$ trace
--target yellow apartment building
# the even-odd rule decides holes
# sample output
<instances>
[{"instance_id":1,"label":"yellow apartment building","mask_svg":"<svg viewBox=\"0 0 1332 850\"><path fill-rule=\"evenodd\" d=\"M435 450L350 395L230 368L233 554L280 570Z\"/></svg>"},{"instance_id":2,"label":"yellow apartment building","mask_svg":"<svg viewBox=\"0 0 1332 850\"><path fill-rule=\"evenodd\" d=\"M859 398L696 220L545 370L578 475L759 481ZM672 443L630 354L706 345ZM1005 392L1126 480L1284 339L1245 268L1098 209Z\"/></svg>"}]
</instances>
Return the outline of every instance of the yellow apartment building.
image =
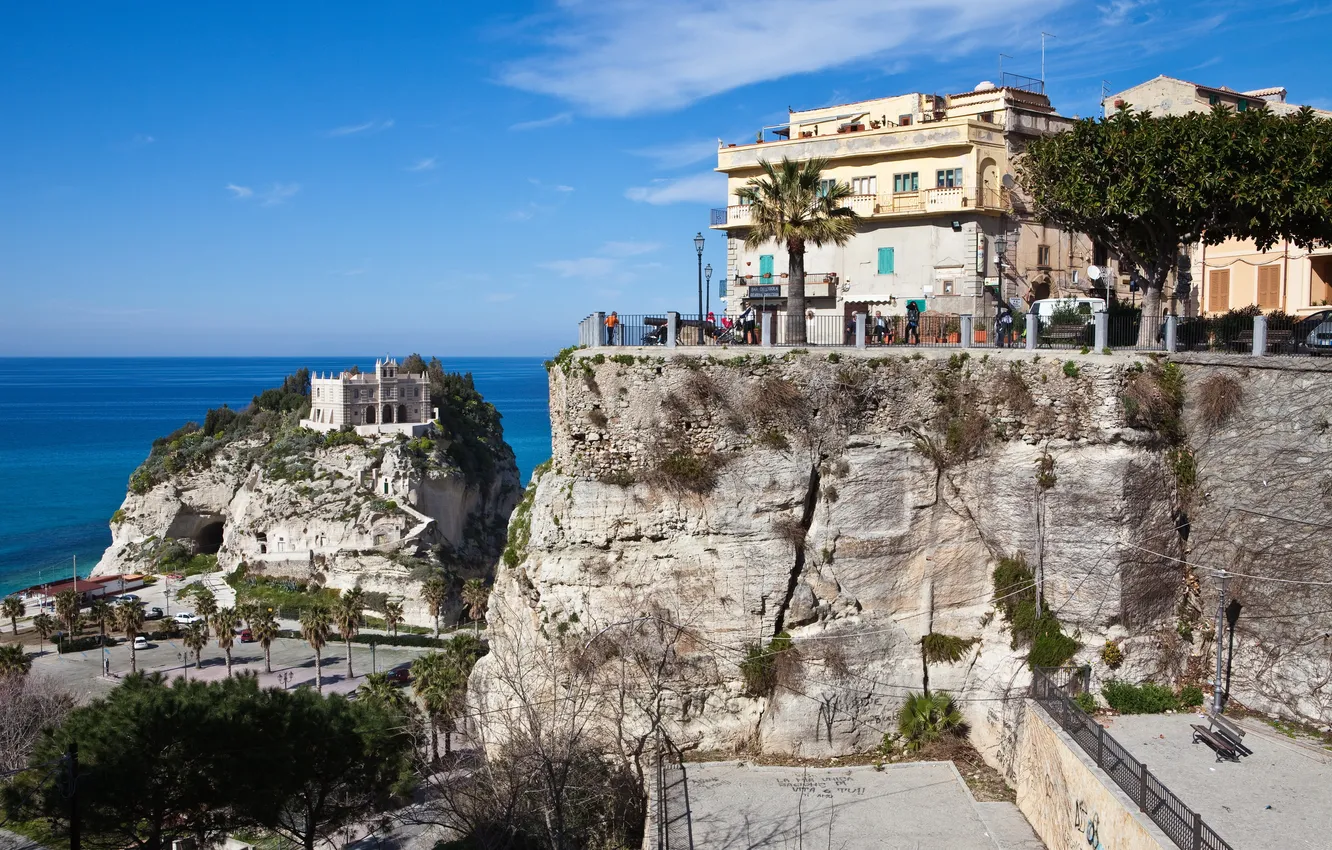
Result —
<instances>
[{"instance_id":1,"label":"yellow apartment building","mask_svg":"<svg viewBox=\"0 0 1332 850\"><path fill-rule=\"evenodd\" d=\"M764 160L827 158L826 179L849 184L854 194L847 203L864 219L859 231L846 246L810 247L805 260L808 307L817 315L848 316L859 311L901 315L908 299L920 299L930 312L993 315L994 303L987 290L1010 302L1090 292L1085 269L1100 257L1087 238L1046 225L1030 213L1012 186L1013 160L1030 138L1065 130L1071 122L1054 111L1037 80L1022 87L981 83L973 91L949 95L913 93L790 113L787 123L762 129L753 143L720 145L717 170L727 175L728 206L712 211L711 227L728 235L726 310L733 315L750 306L781 314L785 309L788 281L786 248L772 243L753 250L744 244L750 213L737 194L759 171ZM1005 238L1002 287L996 241Z\"/></svg>"},{"instance_id":2,"label":"yellow apartment building","mask_svg":"<svg viewBox=\"0 0 1332 850\"><path fill-rule=\"evenodd\" d=\"M1283 242L1262 253L1249 241L1231 240L1215 246L1193 246L1190 251L1194 285L1187 300L1179 306L1185 315L1224 313L1231 309L1255 305L1265 310L1278 310L1297 315L1311 313L1332 305L1332 245L1307 251ZM1179 115L1211 109L1219 103L1239 112L1262 106L1280 115L1291 114L1302 107L1287 101L1288 90L1281 86L1246 91L1206 86L1170 77L1160 76L1106 98L1103 104L1107 116L1123 106L1158 115ZM1314 110L1321 118L1332 118L1332 111Z\"/></svg>"}]
</instances>

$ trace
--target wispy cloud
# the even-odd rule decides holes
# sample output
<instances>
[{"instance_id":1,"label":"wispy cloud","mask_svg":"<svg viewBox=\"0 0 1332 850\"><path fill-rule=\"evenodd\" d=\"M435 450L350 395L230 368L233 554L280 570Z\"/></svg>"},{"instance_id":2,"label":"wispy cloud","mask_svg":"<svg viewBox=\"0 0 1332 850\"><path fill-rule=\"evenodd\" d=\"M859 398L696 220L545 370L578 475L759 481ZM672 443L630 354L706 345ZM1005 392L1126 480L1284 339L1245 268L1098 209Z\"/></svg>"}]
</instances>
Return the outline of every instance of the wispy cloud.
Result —
<instances>
[{"instance_id":1,"label":"wispy cloud","mask_svg":"<svg viewBox=\"0 0 1332 850\"><path fill-rule=\"evenodd\" d=\"M230 183L225 188L232 193L232 198L238 200L257 200L261 206L273 206L281 204L297 194L301 188L299 183L274 183L267 189L257 194L251 187Z\"/></svg>"},{"instance_id":2,"label":"wispy cloud","mask_svg":"<svg viewBox=\"0 0 1332 850\"><path fill-rule=\"evenodd\" d=\"M573 116L571 112L563 112L544 118L520 122L510 125L509 129L515 131L526 131L568 124L572 122Z\"/></svg>"},{"instance_id":3,"label":"wispy cloud","mask_svg":"<svg viewBox=\"0 0 1332 850\"><path fill-rule=\"evenodd\" d=\"M380 121L370 121L360 124L341 126L328 131L324 134L331 137L342 137L347 136L378 133L392 128L395 123L392 118Z\"/></svg>"},{"instance_id":4,"label":"wispy cloud","mask_svg":"<svg viewBox=\"0 0 1332 850\"><path fill-rule=\"evenodd\" d=\"M756 83L837 67L869 59L952 56L960 47L1037 22L1061 4L1061 0L995 0L982 4L966 0L767 0L676 0L670 3L628 0L616 3L564 2L542 19L542 26L523 29L539 40L534 52L503 65L497 77L508 86L562 98L586 113L619 116L676 109L706 97ZM760 57L781 57L780 61L764 61Z\"/></svg>"},{"instance_id":5,"label":"wispy cloud","mask_svg":"<svg viewBox=\"0 0 1332 850\"><path fill-rule=\"evenodd\" d=\"M726 180L723 174L705 173L674 179L653 180L648 186L632 187L626 190L625 195L630 200L656 205L663 205L677 203L714 203L720 205L724 204L726 196Z\"/></svg>"},{"instance_id":6,"label":"wispy cloud","mask_svg":"<svg viewBox=\"0 0 1332 850\"><path fill-rule=\"evenodd\" d=\"M552 187L556 192L566 193L575 191L573 186L566 185L562 184L558 184Z\"/></svg>"},{"instance_id":7,"label":"wispy cloud","mask_svg":"<svg viewBox=\"0 0 1332 850\"><path fill-rule=\"evenodd\" d=\"M418 160L412 165L407 167L406 171L415 172L431 171L436 169L437 165L437 157L433 157L423 158Z\"/></svg>"},{"instance_id":8,"label":"wispy cloud","mask_svg":"<svg viewBox=\"0 0 1332 850\"><path fill-rule=\"evenodd\" d=\"M718 148L718 141L714 139L692 140L629 151L633 155L651 160L655 167L662 169L679 168L716 157Z\"/></svg>"},{"instance_id":9,"label":"wispy cloud","mask_svg":"<svg viewBox=\"0 0 1332 850\"><path fill-rule=\"evenodd\" d=\"M528 182L532 185L545 190L563 193L574 192L574 187L564 184L553 184L545 182L539 178L535 177L529 177Z\"/></svg>"},{"instance_id":10,"label":"wispy cloud","mask_svg":"<svg viewBox=\"0 0 1332 850\"><path fill-rule=\"evenodd\" d=\"M249 187L233 184L227 184L226 189L233 193L232 198L239 199L250 198L253 194L253 190Z\"/></svg>"},{"instance_id":11,"label":"wispy cloud","mask_svg":"<svg viewBox=\"0 0 1332 850\"><path fill-rule=\"evenodd\" d=\"M609 241L603 244L597 253L610 257L625 257L636 256L656 251L661 247L659 242Z\"/></svg>"},{"instance_id":12,"label":"wispy cloud","mask_svg":"<svg viewBox=\"0 0 1332 850\"><path fill-rule=\"evenodd\" d=\"M1121 26L1130 20L1135 11L1149 4L1150 0L1112 0L1108 4L1098 5L1097 9L1101 16L1100 23L1104 26L1110 26L1114 27Z\"/></svg>"}]
</instances>

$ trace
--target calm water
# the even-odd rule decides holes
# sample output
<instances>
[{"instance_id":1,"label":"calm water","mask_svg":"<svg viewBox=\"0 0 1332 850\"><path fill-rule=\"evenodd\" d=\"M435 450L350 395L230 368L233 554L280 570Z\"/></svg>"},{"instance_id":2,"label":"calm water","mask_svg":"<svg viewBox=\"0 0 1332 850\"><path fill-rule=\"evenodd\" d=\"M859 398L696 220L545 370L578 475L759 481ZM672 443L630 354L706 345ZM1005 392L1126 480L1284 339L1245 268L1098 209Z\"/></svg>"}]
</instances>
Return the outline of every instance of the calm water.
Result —
<instances>
[{"instance_id":1,"label":"calm water","mask_svg":"<svg viewBox=\"0 0 1332 850\"><path fill-rule=\"evenodd\" d=\"M191 420L201 421L207 409L225 403L234 408L246 405L253 396L302 366L315 370L336 371L356 363L364 372L373 369L374 357L364 358L196 358L0 359L0 594L71 572L71 559L77 556L80 575L86 575L110 541L109 518L125 497L127 478L149 452L152 440ZM444 358L446 370L472 373L479 391L502 412L505 438L515 451L522 481L551 453L546 374L540 358Z\"/></svg>"}]
</instances>

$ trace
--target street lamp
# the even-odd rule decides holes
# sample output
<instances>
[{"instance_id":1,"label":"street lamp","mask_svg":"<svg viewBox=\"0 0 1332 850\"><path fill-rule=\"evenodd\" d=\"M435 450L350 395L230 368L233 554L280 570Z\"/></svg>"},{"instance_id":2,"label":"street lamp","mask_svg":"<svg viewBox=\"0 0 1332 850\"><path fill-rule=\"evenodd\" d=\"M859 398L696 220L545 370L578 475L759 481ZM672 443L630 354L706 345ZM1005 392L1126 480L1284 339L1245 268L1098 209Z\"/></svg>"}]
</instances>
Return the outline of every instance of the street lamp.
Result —
<instances>
[{"instance_id":1,"label":"street lamp","mask_svg":"<svg viewBox=\"0 0 1332 850\"><path fill-rule=\"evenodd\" d=\"M699 231L693 241L695 246L698 259L698 290L699 324L700 340L701 342L702 324L704 316L703 309L703 275L702 268L703 264L702 259L704 247L704 238Z\"/></svg>"},{"instance_id":2,"label":"street lamp","mask_svg":"<svg viewBox=\"0 0 1332 850\"><path fill-rule=\"evenodd\" d=\"M706 295L705 302L705 307L710 313L710 280L713 270L710 264L709 264L704 267L703 271L706 285L705 288Z\"/></svg>"},{"instance_id":3,"label":"street lamp","mask_svg":"<svg viewBox=\"0 0 1332 850\"><path fill-rule=\"evenodd\" d=\"M1002 233L995 238L995 245L998 279L998 285L997 287L999 299L1002 303L1007 303L1004 298L1003 275L1003 268L1005 255L1008 248L1006 234Z\"/></svg>"}]
</instances>

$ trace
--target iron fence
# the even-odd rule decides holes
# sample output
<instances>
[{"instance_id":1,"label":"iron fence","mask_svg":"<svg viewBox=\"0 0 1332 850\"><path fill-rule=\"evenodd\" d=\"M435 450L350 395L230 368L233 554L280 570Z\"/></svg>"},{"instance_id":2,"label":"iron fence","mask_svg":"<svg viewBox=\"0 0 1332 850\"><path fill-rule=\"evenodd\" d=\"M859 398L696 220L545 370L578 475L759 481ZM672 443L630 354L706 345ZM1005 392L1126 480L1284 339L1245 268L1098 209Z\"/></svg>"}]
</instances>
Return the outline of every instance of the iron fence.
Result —
<instances>
[{"instance_id":1,"label":"iron fence","mask_svg":"<svg viewBox=\"0 0 1332 850\"><path fill-rule=\"evenodd\" d=\"M1135 758L1098 723L1076 706L1073 697L1087 686L1085 668L1037 668L1033 673L1032 697L1095 762L1181 850L1233 850L1201 817L1174 794L1142 763Z\"/></svg>"},{"instance_id":2,"label":"iron fence","mask_svg":"<svg viewBox=\"0 0 1332 850\"><path fill-rule=\"evenodd\" d=\"M657 799L656 812L657 844L658 850L693 850L692 829L692 817L689 801L687 775L681 753L669 739L658 730L657 751Z\"/></svg>"}]
</instances>

